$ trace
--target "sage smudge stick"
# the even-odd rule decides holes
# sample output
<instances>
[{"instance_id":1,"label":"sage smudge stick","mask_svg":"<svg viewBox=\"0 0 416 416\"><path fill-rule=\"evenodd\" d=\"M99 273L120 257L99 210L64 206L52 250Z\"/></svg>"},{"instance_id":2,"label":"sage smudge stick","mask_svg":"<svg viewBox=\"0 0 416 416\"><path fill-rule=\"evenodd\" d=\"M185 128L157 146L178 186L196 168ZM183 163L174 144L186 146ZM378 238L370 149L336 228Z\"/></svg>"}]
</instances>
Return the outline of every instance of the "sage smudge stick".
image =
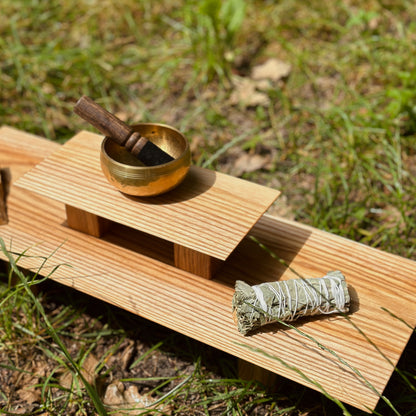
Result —
<instances>
[{"instance_id":1,"label":"sage smudge stick","mask_svg":"<svg viewBox=\"0 0 416 416\"><path fill-rule=\"evenodd\" d=\"M253 286L241 281L236 281L235 290L232 302L233 315L239 331L245 335L255 329L272 322L281 321L293 321L301 317L323 314L344 313L349 311L350 297L344 275L339 271L331 271L321 278L296 279L274 282L268 282Z\"/></svg>"}]
</instances>

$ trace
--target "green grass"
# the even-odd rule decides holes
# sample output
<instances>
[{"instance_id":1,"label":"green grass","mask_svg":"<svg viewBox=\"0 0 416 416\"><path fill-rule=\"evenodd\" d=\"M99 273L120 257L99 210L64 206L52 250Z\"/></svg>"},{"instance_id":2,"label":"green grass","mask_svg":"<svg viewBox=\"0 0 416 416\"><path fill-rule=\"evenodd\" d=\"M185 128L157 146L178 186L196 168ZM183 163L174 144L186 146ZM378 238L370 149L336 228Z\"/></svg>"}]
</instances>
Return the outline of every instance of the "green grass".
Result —
<instances>
[{"instance_id":1,"label":"green grass","mask_svg":"<svg viewBox=\"0 0 416 416\"><path fill-rule=\"evenodd\" d=\"M0 274L0 377L4 380L14 380L18 397L25 397L24 391L39 396L29 415L43 411L49 414L131 414L171 414L207 414L236 415L259 414L288 415L313 414L313 409L330 414L363 415L328 394L323 386L277 356L271 357L315 387L322 397L306 388L280 379L277 393L267 392L260 384L236 379L236 366L233 358L186 338L98 301L94 303L87 296L64 291L56 284L47 281L57 269L48 267L49 258L45 258L43 264L36 273L25 273L19 267L19 262L26 253L14 253L8 250L0 238L1 250L8 259L9 268ZM386 392L379 392L362 375L359 371L335 352L299 328L286 323L282 323L333 356L342 366L350 369L370 388L380 395L380 403L374 414L413 415L416 396L416 378L414 372L414 346L410 345L403 357ZM123 405L106 403L103 387L118 379L125 385L139 386L146 398L151 398L154 407ZM0 387L0 412L13 415L18 409L15 392L9 395L13 384L9 382ZM135 339L148 347L136 352L123 364L127 344L133 345ZM163 366L175 357L175 365L168 364L169 370L163 376ZM149 373L148 362L158 376ZM156 363L159 368L155 370L152 358L156 354ZM355 330L365 337L361 330L351 322ZM93 356L93 367L86 362ZM257 353L267 354L256 348Z\"/></svg>"},{"instance_id":2,"label":"green grass","mask_svg":"<svg viewBox=\"0 0 416 416\"><path fill-rule=\"evenodd\" d=\"M268 394L258 383L236 379L234 359L213 349L209 349L194 341L98 301L92 304L87 296L64 291L55 284L46 281L56 271L44 272L43 266L35 273L24 273L19 267L19 262L26 253L18 254L8 251L0 238L1 250L10 263L7 272L2 272L0 283L0 377L4 380L14 380L14 391L12 382L0 385L0 413L15 414L19 408L19 396L24 402L27 394L38 395L36 402L29 414L44 412L48 414L132 414L170 414L209 414L214 410L219 414L247 414L259 407L279 409L275 402L275 396ZM143 395L151 400L152 406L148 408L144 405L139 408L131 404L106 404L103 386L109 385L115 379L126 385L139 387ZM145 350L135 352L124 368L121 364L126 339L132 344L137 337ZM175 358L175 365L170 364L164 375L156 376L147 374L155 354L158 367ZM93 359L93 368L86 372L90 357L99 357ZM215 367L221 370L221 376L211 370ZM23 407L28 413L31 402ZM286 403L288 398L282 397L281 402ZM47 267L48 257L43 265Z\"/></svg>"},{"instance_id":3,"label":"green grass","mask_svg":"<svg viewBox=\"0 0 416 416\"><path fill-rule=\"evenodd\" d=\"M155 2L142 0L48 1L3 0L0 28L0 119L2 123L61 142L88 126L71 111L75 102L82 94L87 94L128 122L152 121L170 124L182 130L192 144L194 164L233 174L236 160L244 153L270 156L270 162L264 169L242 173L243 178L282 189L295 220L416 260L416 59L416 7L413 1L385 0L326 2L315 0L307 3L288 0L282 2L194 0ZM17 292L8 287L2 292L2 302L7 305L2 315L3 347L12 350L23 338L25 346L40 343L42 351L56 361L57 368L67 367L74 371L68 358L48 349L42 339L54 337L38 305L22 284ZM229 103L235 75L249 77L252 67L271 57L276 57L291 64L292 70L288 78L272 85L265 91L272 104L263 107L247 108ZM218 384L206 384L199 372L179 392L185 396L198 391L207 413L215 400ZM69 305L59 319L50 323L57 334L63 333L75 312ZM225 380L220 389L231 412L240 392L229 391ZM405 382L397 403L416 401L414 393ZM92 403L93 393L76 388L76 403ZM77 359L79 363L85 357L91 337ZM46 386L57 382L53 375L43 380ZM50 398L45 387L45 400ZM286 412L296 414L296 408Z\"/></svg>"},{"instance_id":4,"label":"green grass","mask_svg":"<svg viewBox=\"0 0 416 416\"><path fill-rule=\"evenodd\" d=\"M347 2L329 6L314 1L305 7L293 1L247 3L235 0L220 2L212 0L150 4L144 1L98 2L78 2L75 6L55 0L48 3L4 0L3 7L5 17L0 27L1 66L0 89L0 116L3 123L62 142L88 126L71 111L75 102L83 93L89 95L127 121L158 121L177 126L194 142L194 163L232 173L234 160L242 152L272 154L272 161L266 169L242 175L251 180L280 187L298 220L410 258L415 257L415 191L416 65L410 57L415 54L416 11L413 2L392 1L386 4L373 1L351 5ZM266 91L272 103L269 107L245 108L230 105L228 99L233 90L233 75L248 76L251 68L269 57L276 57L292 64L292 72L286 81L273 85Z\"/></svg>"}]
</instances>

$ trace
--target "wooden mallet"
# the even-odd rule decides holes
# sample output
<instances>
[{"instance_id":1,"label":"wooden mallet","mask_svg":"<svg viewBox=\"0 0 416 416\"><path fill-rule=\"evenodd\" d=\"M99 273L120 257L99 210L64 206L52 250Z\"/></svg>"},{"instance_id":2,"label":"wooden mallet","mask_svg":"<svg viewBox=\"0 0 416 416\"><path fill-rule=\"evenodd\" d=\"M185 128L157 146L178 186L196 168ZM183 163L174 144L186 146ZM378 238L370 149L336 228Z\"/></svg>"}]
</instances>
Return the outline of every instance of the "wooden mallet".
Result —
<instances>
[{"instance_id":1,"label":"wooden mallet","mask_svg":"<svg viewBox=\"0 0 416 416\"><path fill-rule=\"evenodd\" d=\"M139 159L145 166L153 166L163 164L175 160L170 155L134 130L114 115L110 113L87 96L83 96L78 101L74 107L74 112L95 127L103 134L121 146L123 146L131 153Z\"/></svg>"}]
</instances>

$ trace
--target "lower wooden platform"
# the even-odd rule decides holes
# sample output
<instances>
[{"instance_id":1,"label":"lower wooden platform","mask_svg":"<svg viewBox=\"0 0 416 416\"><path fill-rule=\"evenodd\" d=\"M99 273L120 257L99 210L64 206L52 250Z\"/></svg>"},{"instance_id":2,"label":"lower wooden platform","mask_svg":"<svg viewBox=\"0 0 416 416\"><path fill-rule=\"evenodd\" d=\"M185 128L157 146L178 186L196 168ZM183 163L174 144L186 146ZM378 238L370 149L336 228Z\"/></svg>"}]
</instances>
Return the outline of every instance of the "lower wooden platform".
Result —
<instances>
[{"instance_id":1,"label":"lower wooden platform","mask_svg":"<svg viewBox=\"0 0 416 416\"><path fill-rule=\"evenodd\" d=\"M45 256L49 258L40 272L45 276L58 266L49 278L165 326L266 369L318 390L322 390L342 401L364 410L374 409L413 331L401 319L413 328L416 323L416 305L414 301L416 290L416 263L295 222L264 215L221 267L212 281L174 267L174 244L111 222L107 231L100 239L68 228L64 204L50 200L23 189L12 187L8 202L9 223L0 227L0 236L13 253L27 252L18 264L27 269L38 270ZM238 332L231 316L231 301L235 280L240 279L250 283L296 278L298 273L305 277L321 277L331 270L341 270L346 277L352 299L352 312L348 317L334 316L297 321L295 330L272 325L246 338ZM0 132L0 167L10 166L14 180L55 149L57 145L8 127L1 127ZM279 257L274 257L257 243L264 244ZM320 344L330 349L333 353L321 348Z\"/></svg>"}]
</instances>

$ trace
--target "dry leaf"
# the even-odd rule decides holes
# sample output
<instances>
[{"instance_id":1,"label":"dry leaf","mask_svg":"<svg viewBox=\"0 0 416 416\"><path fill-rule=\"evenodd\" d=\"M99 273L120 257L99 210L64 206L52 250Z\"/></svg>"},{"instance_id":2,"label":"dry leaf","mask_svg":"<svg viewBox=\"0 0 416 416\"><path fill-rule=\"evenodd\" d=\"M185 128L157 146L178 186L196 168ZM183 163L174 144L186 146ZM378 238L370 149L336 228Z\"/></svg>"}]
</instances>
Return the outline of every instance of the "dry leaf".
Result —
<instances>
[{"instance_id":1,"label":"dry leaf","mask_svg":"<svg viewBox=\"0 0 416 416\"><path fill-rule=\"evenodd\" d=\"M240 176L244 173L251 172L261 169L267 165L270 160L270 156L262 156L258 154L254 154L242 153L234 163L232 170L232 174L235 176Z\"/></svg>"},{"instance_id":2,"label":"dry leaf","mask_svg":"<svg viewBox=\"0 0 416 416\"><path fill-rule=\"evenodd\" d=\"M126 370L129 366L136 349L135 343L134 340L129 340L126 347L123 352L120 359L121 361L121 369Z\"/></svg>"},{"instance_id":3,"label":"dry leaf","mask_svg":"<svg viewBox=\"0 0 416 416\"><path fill-rule=\"evenodd\" d=\"M105 394L103 400L104 405L113 406L120 405L124 403L124 398L123 394L124 390L124 384L119 381L118 381L111 383L106 389Z\"/></svg>"},{"instance_id":4,"label":"dry leaf","mask_svg":"<svg viewBox=\"0 0 416 416\"><path fill-rule=\"evenodd\" d=\"M269 215L282 217L290 220L294 220L295 218L295 214L291 206L289 205L288 200L286 195L280 195L279 197L273 205L269 208L267 212Z\"/></svg>"},{"instance_id":5,"label":"dry leaf","mask_svg":"<svg viewBox=\"0 0 416 416\"><path fill-rule=\"evenodd\" d=\"M94 354L89 354L84 361L82 367L82 371L83 375L89 384L93 384L95 381L96 375L95 370L99 363L97 359Z\"/></svg>"},{"instance_id":6,"label":"dry leaf","mask_svg":"<svg viewBox=\"0 0 416 416\"><path fill-rule=\"evenodd\" d=\"M253 68L251 76L255 80L268 79L275 82L281 79L286 77L290 74L291 70L291 65L287 63L275 58L271 58L264 63Z\"/></svg>"},{"instance_id":7,"label":"dry leaf","mask_svg":"<svg viewBox=\"0 0 416 416\"><path fill-rule=\"evenodd\" d=\"M20 399L28 404L36 403L40 403L41 397L41 393L39 389L29 388L25 388L17 390L17 394Z\"/></svg>"},{"instance_id":8,"label":"dry leaf","mask_svg":"<svg viewBox=\"0 0 416 416\"><path fill-rule=\"evenodd\" d=\"M93 354L89 354L83 362L81 372L84 377L89 384L94 384L96 377L95 369L99 363L97 359ZM61 386L68 389L72 387L73 381L73 373L67 369L59 378L59 382Z\"/></svg>"},{"instance_id":9,"label":"dry leaf","mask_svg":"<svg viewBox=\"0 0 416 416\"><path fill-rule=\"evenodd\" d=\"M72 373L68 370L67 370L59 376L59 383L63 388L70 389L72 385L73 377Z\"/></svg>"},{"instance_id":10,"label":"dry leaf","mask_svg":"<svg viewBox=\"0 0 416 416\"><path fill-rule=\"evenodd\" d=\"M148 395L143 395L138 392L137 386L132 385L127 388L127 389L124 394L124 398L126 403L130 405L140 406L142 407L151 406L154 401L150 399Z\"/></svg>"},{"instance_id":11,"label":"dry leaf","mask_svg":"<svg viewBox=\"0 0 416 416\"><path fill-rule=\"evenodd\" d=\"M234 80L234 90L231 95L229 100L231 105L242 105L246 107L262 106L266 106L270 103L269 97L265 93L258 91L257 82L249 78L235 77Z\"/></svg>"},{"instance_id":12,"label":"dry leaf","mask_svg":"<svg viewBox=\"0 0 416 416\"><path fill-rule=\"evenodd\" d=\"M116 381L107 386L103 400L104 404L111 407L113 411L112 414L116 416L129 414L134 415L139 414L138 411L145 408L151 408L155 400L148 395L143 395L138 392L137 386L132 385L125 389L124 385L121 381ZM171 407L164 404L160 410L166 414L171 414ZM119 408L120 413L116 412Z\"/></svg>"}]
</instances>

